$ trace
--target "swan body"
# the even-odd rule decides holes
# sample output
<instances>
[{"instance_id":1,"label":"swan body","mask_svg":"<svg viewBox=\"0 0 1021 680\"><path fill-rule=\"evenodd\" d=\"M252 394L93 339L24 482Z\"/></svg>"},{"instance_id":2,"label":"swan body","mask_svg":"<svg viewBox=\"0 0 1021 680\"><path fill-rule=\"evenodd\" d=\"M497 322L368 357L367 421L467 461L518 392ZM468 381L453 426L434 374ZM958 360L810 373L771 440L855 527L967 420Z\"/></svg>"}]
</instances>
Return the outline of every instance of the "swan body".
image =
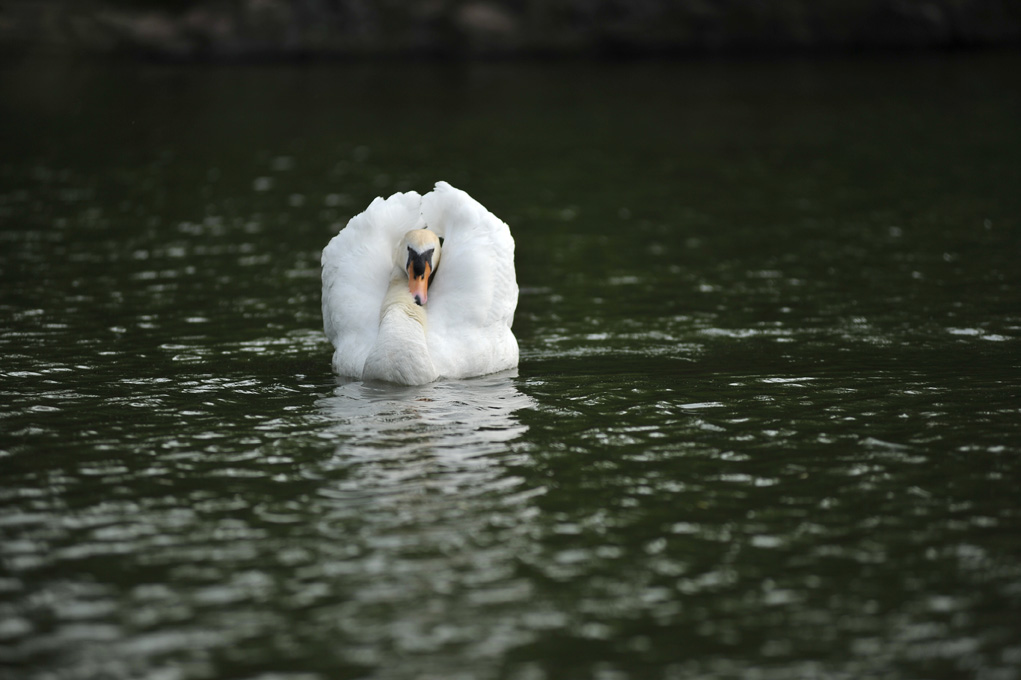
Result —
<instances>
[{"instance_id":1,"label":"swan body","mask_svg":"<svg viewBox=\"0 0 1021 680\"><path fill-rule=\"evenodd\" d=\"M337 374L367 380L380 380L409 385L425 384L441 378L460 379L517 367L519 351L511 328L518 296L514 265L514 241L507 226L466 193L440 181L424 196L415 192L397 193L384 200L377 197L365 211L351 219L324 249L322 256L322 305L325 333L335 348L331 365Z\"/></svg>"}]
</instances>

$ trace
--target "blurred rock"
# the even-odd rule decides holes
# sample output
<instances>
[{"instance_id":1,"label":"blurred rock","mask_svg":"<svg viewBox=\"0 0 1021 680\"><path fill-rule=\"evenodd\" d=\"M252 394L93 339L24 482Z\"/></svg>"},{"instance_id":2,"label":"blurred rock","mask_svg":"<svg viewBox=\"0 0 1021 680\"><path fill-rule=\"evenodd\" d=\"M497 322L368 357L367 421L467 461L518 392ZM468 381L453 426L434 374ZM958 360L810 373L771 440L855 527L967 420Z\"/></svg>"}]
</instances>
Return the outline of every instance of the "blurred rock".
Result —
<instances>
[{"instance_id":1,"label":"blurred rock","mask_svg":"<svg viewBox=\"0 0 1021 680\"><path fill-rule=\"evenodd\" d=\"M494 2L469 2L460 6L454 11L453 20L455 25L463 34L472 51L480 52L491 51L513 51L519 44L518 34L520 29L518 18Z\"/></svg>"}]
</instances>

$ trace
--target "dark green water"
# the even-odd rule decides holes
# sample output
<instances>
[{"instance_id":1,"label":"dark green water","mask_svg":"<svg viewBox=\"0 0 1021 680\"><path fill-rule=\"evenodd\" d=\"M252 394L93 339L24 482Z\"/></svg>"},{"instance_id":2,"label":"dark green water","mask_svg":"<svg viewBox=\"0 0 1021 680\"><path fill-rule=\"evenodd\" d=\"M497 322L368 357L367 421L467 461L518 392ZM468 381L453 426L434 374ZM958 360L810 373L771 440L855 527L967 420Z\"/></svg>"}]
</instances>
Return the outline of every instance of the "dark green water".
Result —
<instances>
[{"instance_id":1,"label":"dark green water","mask_svg":"<svg viewBox=\"0 0 1021 680\"><path fill-rule=\"evenodd\" d=\"M17 63L0 70L0 668L10 678L577 680L713 678L1021 678L1021 151L1021 58L967 56L953 59L585 65L173 67ZM466 190L510 224L518 244L520 370L513 374L411 389L343 382L332 377L319 312L319 252L335 231L379 193L428 188L439 178Z\"/></svg>"}]
</instances>

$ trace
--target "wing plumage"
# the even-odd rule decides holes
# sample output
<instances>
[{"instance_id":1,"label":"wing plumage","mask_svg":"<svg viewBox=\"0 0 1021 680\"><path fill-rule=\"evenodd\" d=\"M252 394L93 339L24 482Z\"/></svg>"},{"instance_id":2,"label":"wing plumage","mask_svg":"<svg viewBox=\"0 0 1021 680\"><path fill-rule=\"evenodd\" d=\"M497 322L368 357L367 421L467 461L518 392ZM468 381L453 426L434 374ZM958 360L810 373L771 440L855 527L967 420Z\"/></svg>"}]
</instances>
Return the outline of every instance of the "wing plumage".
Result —
<instances>
[{"instance_id":1,"label":"wing plumage","mask_svg":"<svg viewBox=\"0 0 1021 680\"><path fill-rule=\"evenodd\" d=\"M423 196L415 192L397 193L387 199L376 198L364 212L353 218L324 249L322 257L324 331L335 347L333 369L341 375L361 377L365 362L378 338L381 307L395 269L395 248L410 229L429 228L442 237L441 255L427 298L425 340L435 368L442 377L457 379L496 372L518 365L518 346L511 329L518 296L514 264L514 241L507 226L467 194L443 182L437 182L433 191Z\"/></svg>"},{"instance_id":2,"label":"wing plumage","mask_svg":"<svg viewBox=\"0 0 1021 680\"><path fill-rule=\"evenodd\" d=\"M375 341L378 330L380 309L391 277L395 246L406 232L419 226L421 197L417 192L397 193L387 199L376 198L365 211L354 217L329 243L322 253L322 307L325 333L334 346L333 367L338 374L360 377L365 360Z\"/></svg>"},{"instance_id":3,"label":"wing plumage","mask_svg":"<svg viewBox=\"0 0 1021 680\"><path fill-rule=\"evenodd\" d=\"M518 359L518 346L511 330L518 294L514 264L514 242L508 226L466 193L439 181L434 190L423 197L421 210L426 226L443 237L442 258L430 291L428 310L428 340L434 363L442 376L457 378L488 373L516 366Z\"/></svg>"}]
</instances>

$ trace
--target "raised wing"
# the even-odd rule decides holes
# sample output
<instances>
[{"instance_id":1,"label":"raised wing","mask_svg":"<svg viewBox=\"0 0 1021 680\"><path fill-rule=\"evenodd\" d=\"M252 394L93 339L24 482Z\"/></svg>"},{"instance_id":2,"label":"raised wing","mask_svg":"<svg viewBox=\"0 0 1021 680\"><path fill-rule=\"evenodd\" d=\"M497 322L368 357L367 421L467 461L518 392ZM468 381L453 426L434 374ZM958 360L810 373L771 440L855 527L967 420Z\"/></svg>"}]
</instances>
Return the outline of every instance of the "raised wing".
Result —
<instances>
[{"instance_id":1,"label":"raised wing","mask_svg":"<svg viewBox=\"0 0 1021 680\"><path fill-rule=\"evenodd\" d=\"M511 331L518 295L514 263L514 242L508 226L467 194L443 182L438 182L434 190L422 197L421 212L426 226L443 237L441 260L429 292L428 315L428 341L433 360L441 375L452 378L483 374L515 366L518 359L517 343Z\"/></svg>"},{"instance_id":2,"label":"raised wing","mask_svg":"<svg viewBox=\"0 0 1021 680\"><path fill-rule=\"evenodd\" d=\"M421 226L420 206L422 198L417 192L396 193L387 199L376 198L365 211L354 217L330 242L322 252L322 307L325 333L334 346L333 367L341 375L360 377L365 360L375 340L378 329L380 309L392 274L395 246L406 232Z\"/></svg>"}]
</instances>

